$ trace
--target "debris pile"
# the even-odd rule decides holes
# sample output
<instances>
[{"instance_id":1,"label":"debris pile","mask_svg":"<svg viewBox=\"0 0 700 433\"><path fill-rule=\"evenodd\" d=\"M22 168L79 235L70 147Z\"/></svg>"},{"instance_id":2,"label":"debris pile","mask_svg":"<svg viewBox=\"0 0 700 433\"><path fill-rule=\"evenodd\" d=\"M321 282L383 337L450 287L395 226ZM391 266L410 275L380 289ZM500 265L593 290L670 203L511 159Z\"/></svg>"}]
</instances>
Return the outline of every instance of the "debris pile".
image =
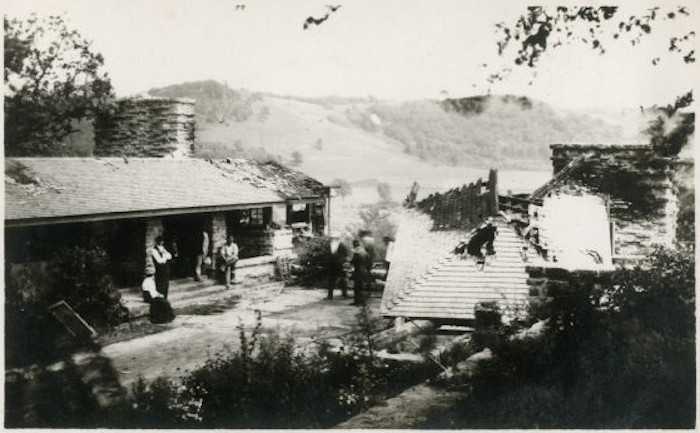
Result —
<instances>
[{"instance_id":1,"label":"debris pile","mask_svg":"<svg viewBox=\"0 0 700 433\"><path fill-rule=\"evenodd\" d=\"M257 187L275 191L285 196L289 199L299 199L324 195L324 187L322 183L300 172L288 168L274 162L262 162L244 159L227 159L225 160L212 160L211 163L224 172L229 177L237 181L249 183Z\"/></svg>"}]
</instances>

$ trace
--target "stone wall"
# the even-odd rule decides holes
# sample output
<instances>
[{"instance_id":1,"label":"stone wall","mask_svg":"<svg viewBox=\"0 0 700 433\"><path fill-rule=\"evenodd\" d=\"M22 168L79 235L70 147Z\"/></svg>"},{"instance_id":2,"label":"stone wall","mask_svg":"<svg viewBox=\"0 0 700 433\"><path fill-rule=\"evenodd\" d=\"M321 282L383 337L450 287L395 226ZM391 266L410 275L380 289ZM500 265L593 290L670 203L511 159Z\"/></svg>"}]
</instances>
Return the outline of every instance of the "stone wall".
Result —
<instances>
[{"instance_id":1,"label":"stone wall","mask_svg":"<svg viewBox=\"0 0 700 433\"><path fill-rule=\"evenodd\" d=\"M273 251L273 231L262 227L251 227L245 226L232 233L239 248L239 256L241 259L246 258L257 257L267 255L272 255Z\"/></svg>"},{"instance_id":2,"label":"stone wall","mask_svg":"<svg viewBox=\"0 0 700 433\"><path fill-rule=\"evenodd\" d=\"M156 237L163 235L163 221L159 218L150 218L146 220L145 241L145 249L148 249L154 246Z\"/></svg>"},{"instance_id":3,"label":"stone wall","mask_svg":"<svg viewBox=\"0 0 700 433\"><path fill-rule=\"evenodd\" d=\"M530 307L530 314L535 318L541 320L549 318L552 314L551 305L553 297L558 296L564 296L567 292L574 293L578 290L577 285L584 284L600 284L606 282L611 274L611 271L602 271L582 270L570 271L564 268L552 267L529 266L525 268L529 276L527 280L527 284L529 288L528 299Z\"/></svg>"},{"instance_id":4,"label":"stone wall","mask_svg":"<svg viewBox=\"0 0 700 433\"><path fill-rule=\"evenodd\" d=\"M641 258L646 255L657 245L670 245L674 243L678 206L678 189L673 176L678 162L677 158L664 157L655 153L649 145L570 145L556 144L551 146L553 167L555 174L575 158L583 154L589 155L569 175L566 182L586 186L596 193L609 199L610 206L609 211L614 227L613 257L615 261Z\"/></svg>"},{"instance_id":5,"label":"stone wall","mask_svg":"<svg viewBox=\"0 0 700 433\"><path fill-rule=\"evenodd\" d=\"M119 376L110 359L99 352L88 349L77 349L69 355L62 355L53 363L46 365L35 364L20 368L12 368L5 371L5 428L64 428L68 427L97 428L118 421L127 400L127 390L119 383ZM57 354L67 352L66 348L52 347L53 353Z\"/></svg>"},{"instance_id":6,"label":"stone wall","mask_svg":"<svg viewBox=\"0 0 700 433\"><path fill-rule=\"evenodd\" d=\"M276 258L268 255L267 256L253 257L245 259L241 259L236 265L236 278L240 280L247 279L254 279L273 278L275 275Z\"/></svg>"},{"instance_id":7,"label":"stone wall","mask_svg":"<svg viewBox=\"0 0 700 433\"><path fill-rule=\"evenodd\" d=\"M143 262L144 270L145 273L145 267L148 260L149 249L155 245L155 239L159 236L163 236L163 221L159 218L150 218L145 220L144 254Z\"/></svg>"},{"instance_id":8,"label":"stone wall","mask_svg":"<svg viewBox=\"0 0 700 433\"><path fill-rule=\"evenodd\" d=\"M290 229L281 229L277 230L274 230L272 236L272 242L273 256L277 257L289 255L293 254L293 231Z\"/></svg>"},{"instance_id":9,"label":"stone wall","mask_svg":"<svg viewBox=\"0 0 700 433\"><path fill-rule=\"evenodd\" d=\"M111 114L98 117L95 123L95 146L94 155L99 156L160 157L184 157L191 156L194 148L195 132L195 122L194 101L186 99L175 99L153 98L143 99L129 98L118 101L116 110Z\"/></svg>"}]
</instances>

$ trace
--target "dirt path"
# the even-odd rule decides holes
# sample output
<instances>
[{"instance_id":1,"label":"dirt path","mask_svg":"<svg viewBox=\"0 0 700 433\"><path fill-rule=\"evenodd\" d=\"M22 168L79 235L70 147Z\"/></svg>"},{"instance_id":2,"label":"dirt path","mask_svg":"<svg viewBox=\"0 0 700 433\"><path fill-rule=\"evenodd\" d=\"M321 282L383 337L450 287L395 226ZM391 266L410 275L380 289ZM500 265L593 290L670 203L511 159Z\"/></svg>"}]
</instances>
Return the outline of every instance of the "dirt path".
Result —
<instances>
[{"instance_id":1,"label":"dirt path","mask_svg":"<svg viewBox=\"0 0 700 433\"><path fill-rule=\"evenodd\" d=\"M241 301L231 309L221 314L205 316L180 316L171 324L172 329L156 334L105 346L102 351L111 359L120 376L120 381L128 388L140 375L150 381L159 376L178 377L195 368L219 351L238 345L238 328L241 324L247 329L254 327L256 322L256 310L260 310L262 315L262 325L265 330L275 329L284 334L290 334L302 342L320 338L331 338L346 334L351 331L358 308L350 305L351 299L325 300L325 291L321 289L304 289L296 287L288 287L283 290L250 288L241 291ZM379 298L370 298L370 307L377 309Z\"/></svg>"}]
</instances>

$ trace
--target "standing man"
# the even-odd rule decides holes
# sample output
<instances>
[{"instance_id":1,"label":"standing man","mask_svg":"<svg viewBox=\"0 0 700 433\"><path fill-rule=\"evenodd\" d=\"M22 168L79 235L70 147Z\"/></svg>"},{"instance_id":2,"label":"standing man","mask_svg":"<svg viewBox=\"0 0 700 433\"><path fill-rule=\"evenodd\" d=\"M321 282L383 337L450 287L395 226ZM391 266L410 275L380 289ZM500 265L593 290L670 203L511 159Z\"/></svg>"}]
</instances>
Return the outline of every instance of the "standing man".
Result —
<instances>
[{"instance_id":1,"label":"standing man","mask_svg":"<svg viewBox=\"0 0 700 433\"><path fill-rule=\"evenodd\" d=\"M361 245L364 249L367 255L366 260L367 274L367 278L365 284L365 289L370 290L375 283L372 277L372 270L376 257L375 241L373 235L373 233L369 230L364 230L359 233L361 242Z\"/></svg>"},{"instance_id":2,"label":"standing man","mask_svg":"<svg viewBox=\"0 0 700 433\"><path fill-rule=\"evenodd\" d=\"M237 245L234 241L234 236L228 235L226 244L221 247L220 251L220 255L223 261L226 288L230 289L232 281L236 284L235 270L236 264L239 259L238 255L239 253L239 249Z\"/></svg>"},{"instance_id":3,"label":"standing man","mask_svg":"<svg viewBox=\"0 0 700 433\"><path fill-rule=\"evenodd\" d=\"M330 257L329 270L328 295L327 299L332 300L334 291L339 284L343 298L347 298L347 274L346 270L348 259L350 255L350 249L345 243L341 241L338 233L332 233L330 245L331 253Z\"/></svg>"},{"instance_id":4,"label":"standing man","mask_svg":"<svg viewBox=\"0 0 700 433\"><path fill-rule=\"evenodd\" d=\"M202 267L205 261L209 254L210 244L210 240L208 232L206 230L202 230L199 238L200 242L198 242L198 248L200 248L197 253L195 265L195 281L201 281Z\"/></svg>"},{"instance_id":5,"label":"standing man","mask_svg":"<svg viewBox=\"0 0 700 433\"><path fill-rule=\"evenodd\" d=\"M364 305L364 292L366 287L366 283L368 279L368 271L367 264L369 257L366 251L362 246L359 240L353 240L353 254L351 262L354 269L353 273L354 287L354 300L353 305Z\"/></svg>"},{"instance_id":6,"label":"standing man","mask_svg":"<svg viewBox=\"0 0 700 433\"><path fill-rule=\"evenodd\" d=\"M172 256L164 246L164 241L162 235L155 238L155 246L151 248L150 253L155 269L155 277L156 291L163 295L164 298L167 299L169 286L169 281L170 261L172 260Z\"/></svg>"}]
</instances>

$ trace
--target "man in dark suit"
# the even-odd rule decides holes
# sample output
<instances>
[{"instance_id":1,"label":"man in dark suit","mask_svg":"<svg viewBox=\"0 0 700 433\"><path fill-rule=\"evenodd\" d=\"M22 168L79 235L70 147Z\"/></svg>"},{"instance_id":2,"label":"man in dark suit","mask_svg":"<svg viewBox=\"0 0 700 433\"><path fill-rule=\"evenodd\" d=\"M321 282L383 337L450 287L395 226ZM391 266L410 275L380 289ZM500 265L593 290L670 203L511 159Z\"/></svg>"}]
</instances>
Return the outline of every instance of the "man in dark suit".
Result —
<instances>
[{"instance_id":1,"label":"man in dark suit","mask_svg":"<svg viewBox=\"0 0 700 433\"><path fill-rule=\"evenodd\" d=\"M343 298L347 298L348 278L347 271L348 261L351 253L350 249L346 243L340 240L340 236L336 233L331 233L329 266L328 269L329 274L328 289L328 295L327 299L333 299L333 292L339 285Z\"/></svg>"},{"instance_id":2,"label":"man in dark suit","mask_svg":"<svg viewBox=\"0 0 700 433\"><path fill-rule=\"evenodd\" d=\"M364 305L365 301L365 292L369 275L367 264L369 260L369 256L361 244L359 240L353 240L353 254L351 262L353 266L354 294L354 301L353 305Z\"/></svg>"},{"instance_id":3,"label":"man in dark suit","mask_svg":"<svg viewBox=\"0 0 700 433\"><path fill-rule=\"evenodd\" d=\"M371 290L374 285L374 281L372 275L372 271L375 261L377 257L374 238L372 232L368 230L362 230L359 234L361 245L364 249L367 254L366 262L367 272L367 279L365 283L365 290Z\"/></svg>"}]
</instances>

